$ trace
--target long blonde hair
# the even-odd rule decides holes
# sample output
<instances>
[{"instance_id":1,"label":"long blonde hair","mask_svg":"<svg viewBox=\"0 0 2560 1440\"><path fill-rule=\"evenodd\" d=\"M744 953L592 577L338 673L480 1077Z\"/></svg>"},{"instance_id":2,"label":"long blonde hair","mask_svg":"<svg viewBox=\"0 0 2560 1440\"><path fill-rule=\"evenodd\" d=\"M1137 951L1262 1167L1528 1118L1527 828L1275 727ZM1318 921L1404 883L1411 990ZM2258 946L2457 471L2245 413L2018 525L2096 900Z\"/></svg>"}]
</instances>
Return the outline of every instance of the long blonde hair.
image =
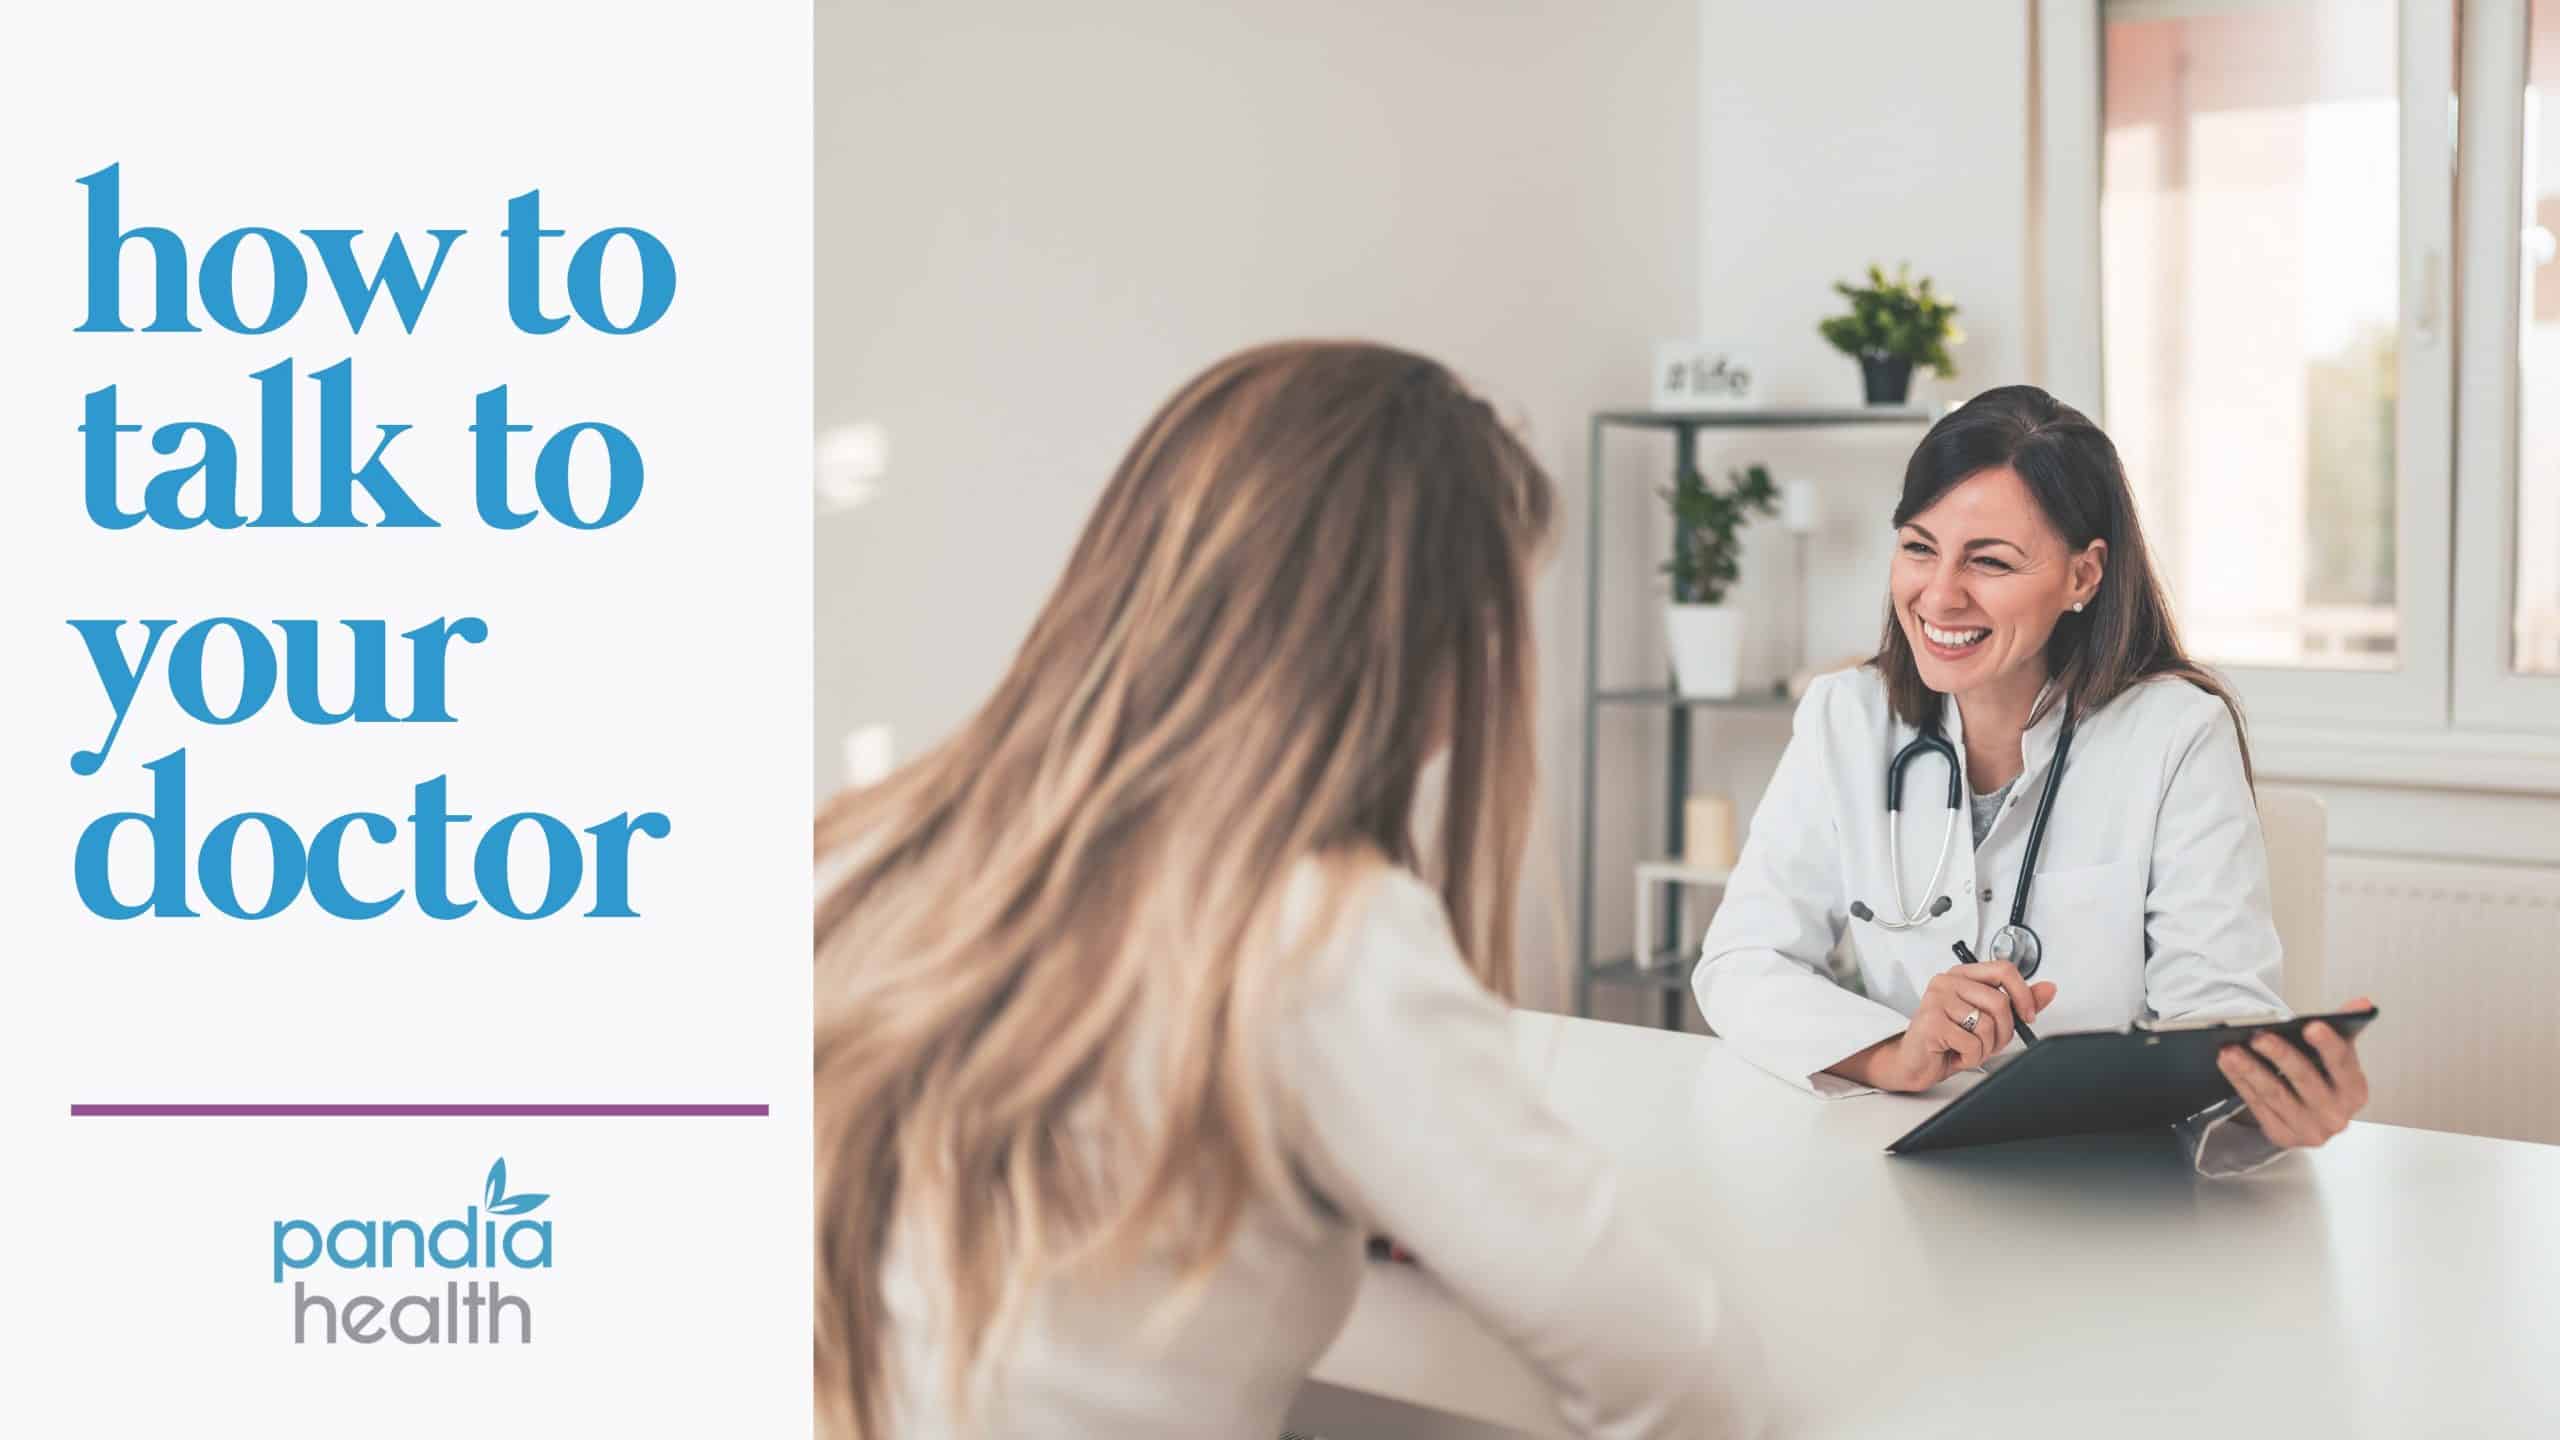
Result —
<instances>
[{"instance_id":1,"label":"long blonde hair","mask_svg":"<svg viewBox=\"0 0 2560 1440\"><path fill-rule=\"evenodd\" d=\"M1169 1255L1195 1283L1218 1263L1249 1200L1291 1195L1292 1177L1257 1077L1256 1033L1313 947L1275 942L1281 888L1304 860L1328 878L1325 914L1381 863L1412 867L1438 886L1467 962L1498 995L1513 989L1513 900L1535 794L1529 573L1555 511L1551 483L1489 409L1432 360L1371 344L1299 342L1255 348L1221 361L1180 390L1151 420L1119 466L1028 638L989 701L946 742L874 787L841 796L819 816L818 855L854 858L815 912L816 1388L822 1431L867 1440L889 1433L883 1263L894 1231L934 1277L955 1403L989 1362L1036 1281L1068 1263ZM1433 844L1413 837L1420 775L1446 745ZM1115 1159L1097 1166L1069 1137L1098 1117Z\"/></svg>"}]
</instances>

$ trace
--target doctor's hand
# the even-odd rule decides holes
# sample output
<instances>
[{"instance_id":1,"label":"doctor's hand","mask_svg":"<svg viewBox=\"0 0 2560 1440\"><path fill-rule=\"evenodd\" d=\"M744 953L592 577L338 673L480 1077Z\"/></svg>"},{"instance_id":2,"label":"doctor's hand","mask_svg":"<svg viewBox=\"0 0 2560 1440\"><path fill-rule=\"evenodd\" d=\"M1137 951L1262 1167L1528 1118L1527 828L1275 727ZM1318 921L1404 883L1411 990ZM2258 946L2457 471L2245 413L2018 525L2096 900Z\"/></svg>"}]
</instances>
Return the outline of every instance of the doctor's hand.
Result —
<instances>
[{"instance_id":1,"label":"doctor's hand","mask_svg":"<svg viewBox=\"0 0 2560 1440\"><path fill-rule=\"evenodd\" d=\"M2353 1043L2325 1023L2313 1023L2302 1034L2318 1057L2317 1065L2298 1047L2271 1033L2260 1033L2248 1046L2225 1046L2220 1057L2220 1068L2249 1109L2239 1118L2255 1123L2275 1145L2315 1149L2342 1131L2369 1099L2369 1088ZM2359 997L2341 1008L2351 1010L2373 1008L2369 998Z\"/></svg>"},{"instance_id":2,"label":"doctor's hand","mask_svg":"<svg viewBox=\"0 0 2560 1440\"><path fill-rule=\"evenodd\" d=\"M1955 965L1933 977L1923 992L1907 1030L1833 1067L1835 1073L1880 1090L1910 1092L1926 1090L1961 1070L1977 1067L2008 1045L2020 1020L2031 1025L2058 992L2054 982L2028 983L2011 964L1995 961Z\"/></svg>"}]
</instances>

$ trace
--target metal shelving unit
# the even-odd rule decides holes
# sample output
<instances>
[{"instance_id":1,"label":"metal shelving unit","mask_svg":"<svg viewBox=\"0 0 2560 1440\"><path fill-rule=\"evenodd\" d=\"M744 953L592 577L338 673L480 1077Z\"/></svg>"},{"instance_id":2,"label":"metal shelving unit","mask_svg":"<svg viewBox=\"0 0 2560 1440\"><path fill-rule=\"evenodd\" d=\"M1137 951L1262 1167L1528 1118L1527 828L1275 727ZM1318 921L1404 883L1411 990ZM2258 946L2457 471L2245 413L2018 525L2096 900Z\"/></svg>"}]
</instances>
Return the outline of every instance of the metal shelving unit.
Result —
<instances>
[{"instance_id":1,"label":"metal shelving unit","mask_svg":"<svg viewBox=\"0 0 2560 1440\"><path fill-rule=\"evenodd\" d=\"M1592 415L1589 436L1589 497L1585 656L1585 709L1582 742L1582 812L1579 839L1579 889L1575 989L1575 1012L1587 1017L1594 985L1624 986L1660 994L1662 1025L1679 1029L1693 959L1675 942L1681 931L1682 894L1674 885L1663 908L1663 931L1676 938L1673 948L1655 951L1652 966L1638 965L1634 956L1597 957L1594 951L1597 730L1603 711L1630 707L1663 709L1670 722L1665 784L1666 810L1665 856L1679 856L1684 845L1685 801L1690 775L1688 712L1695 709L1783 711L1790 705L1781 686L1722 699L1685 697L1671 687L1602 688L1598 671L1602 519L1605 493L1603 439L1611 427L1670 431L1675 444L1674 476L1695 468L1698 432L1705 429L1797 429L1927 425L1936 417L1917 407L1870 407L1849 409L1770 409L1693 412L1607 411ZM1635 943L1651 944L1653 936L1638 936Z\"/></svg>"}]
</instances>

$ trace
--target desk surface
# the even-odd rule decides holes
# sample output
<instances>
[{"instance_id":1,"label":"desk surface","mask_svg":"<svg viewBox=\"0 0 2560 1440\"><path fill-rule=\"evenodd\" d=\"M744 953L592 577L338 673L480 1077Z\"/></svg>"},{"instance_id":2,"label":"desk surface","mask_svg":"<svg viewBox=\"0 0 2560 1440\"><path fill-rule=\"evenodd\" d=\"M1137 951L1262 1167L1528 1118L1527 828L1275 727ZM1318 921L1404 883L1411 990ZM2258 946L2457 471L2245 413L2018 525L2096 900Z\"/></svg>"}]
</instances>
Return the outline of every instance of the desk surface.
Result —
<instances>
[{"instance_id":1,"label":"desk surface","mask_svg":"<svg viewBox=\"0 0 2560 1440\"><path fill-rule=\"evenodd\" d=\"M1637 1203L1715 1260L1728 1312L1744 1315L1767 1354L1779 1436L1924 1436L2260 1434L2279 1435L2560 1435L2560 1148L2359 1123L2327 1146L2233 1181L2194 1178L2171 1136L2086 1137L1892 1158L1881 1147L1955 1092L1821 1100L1774 1081L1710 1038L1521 1012L1519 1044L1556 1108L1621 1159ZM1538 1434L1561 1434L1543 1381L1421 1274L1404 1267L1373 1266L1351 1319L1312 1377L1322 1384Z\"/></svg>"}]
</instances>

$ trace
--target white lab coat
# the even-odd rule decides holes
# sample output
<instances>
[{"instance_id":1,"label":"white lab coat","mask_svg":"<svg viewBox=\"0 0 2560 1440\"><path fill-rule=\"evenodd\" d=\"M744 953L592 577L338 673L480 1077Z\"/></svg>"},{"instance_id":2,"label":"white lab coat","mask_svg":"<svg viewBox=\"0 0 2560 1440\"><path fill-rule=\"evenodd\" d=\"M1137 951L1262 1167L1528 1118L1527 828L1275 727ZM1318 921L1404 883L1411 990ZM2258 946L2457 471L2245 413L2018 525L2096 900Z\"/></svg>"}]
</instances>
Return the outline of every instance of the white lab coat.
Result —
<instances>
[{"instance_id":1,"label":"white lab coat","mask_svg":"<svg viewBox=\"0 0 2560 1440\"><path fill-rule=\"evenodd\" d=\"M2058 705L2023 736L2024 767L1979 851L1972 848L1969 810L1955 811L1956 840L1939 888L1921 895L1949 822L1942 764L1916 757L1905 770L1900 817L1903 876L1890 873L1885 792L1887 763L1916 732L1891 714L1881 674L1863 667L1817 680L1796 711L1793 736L1751 824L1748 840L1704 940L1692 985L1709 1026L1756 1064L1790 1083L1828 1096L1862 1092L1825 1069L1905 1028L1929 979L1957 963L1951 943L1962 938L1979 957L2008 916L2026 839L2061 727ZM2183 680L2161 677L2137 685L2080 720L2051 812L2024 920L2044 942L2038 980L2055 982L2058 994L2034 1022L2039 1035L2120 1026L2139 1019L2231 1018L2284 1012L2264 843L2232 716L2219 699ZM1954 900L1947 913L1914 929L1891 933L1849 914L1857 900L1884 919L1923 914L1941 893ZM1866 996L1834 983L1825 964L1846 927ZM1950 699L1941 722L1962 764L1962 716Z\"/></svg>"}]
</instances>

